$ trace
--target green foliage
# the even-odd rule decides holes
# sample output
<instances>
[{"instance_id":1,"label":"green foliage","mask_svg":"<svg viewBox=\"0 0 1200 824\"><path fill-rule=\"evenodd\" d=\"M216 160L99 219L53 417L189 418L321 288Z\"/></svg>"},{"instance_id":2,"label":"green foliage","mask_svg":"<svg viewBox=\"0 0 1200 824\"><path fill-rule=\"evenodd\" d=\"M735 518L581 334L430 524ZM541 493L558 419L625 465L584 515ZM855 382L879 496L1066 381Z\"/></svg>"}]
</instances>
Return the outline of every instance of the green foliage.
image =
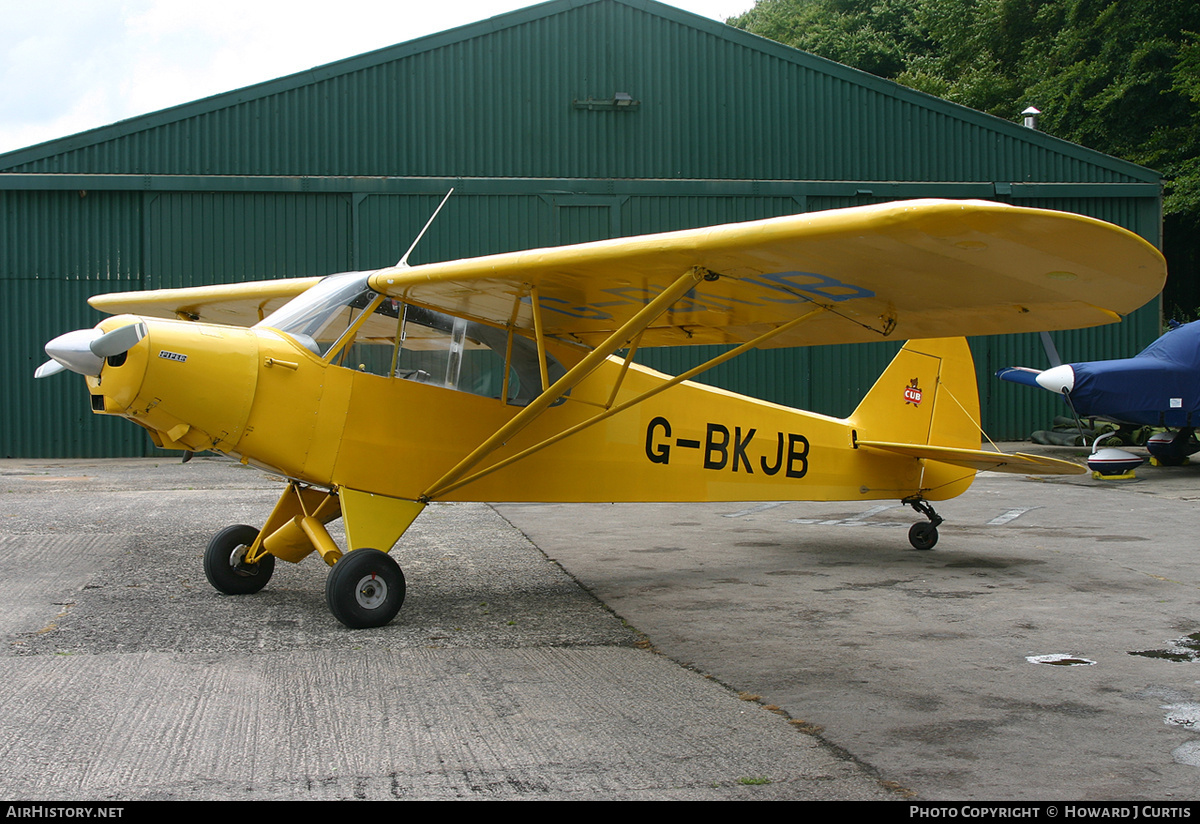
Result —
<instances>
[{"instance_id":1,"label":"green foliage","mask_svg":"<svg viewBox=\"0 0 1200 824\"><path fill-rule=\"evenodd\" d=\"M1161 171L1166 181L1165 211L1182 225L1200 228L1200 5L1195 0L760 0L753 9L729 21L733 25L897 82L1011 120L1029 104L1042 110L1041 129L1051 134Z\"/></svg>"}]
</instances>

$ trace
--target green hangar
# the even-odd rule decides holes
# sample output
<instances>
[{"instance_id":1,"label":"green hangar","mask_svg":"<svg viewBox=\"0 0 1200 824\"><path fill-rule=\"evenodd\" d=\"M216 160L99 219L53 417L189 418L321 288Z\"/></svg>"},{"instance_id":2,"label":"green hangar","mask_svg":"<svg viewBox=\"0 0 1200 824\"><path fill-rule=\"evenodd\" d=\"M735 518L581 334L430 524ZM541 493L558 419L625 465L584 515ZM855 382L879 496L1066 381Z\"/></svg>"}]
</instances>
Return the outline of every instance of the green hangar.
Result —
<instances>
[{"instance_id":1,"label":"green hangar","mask_svg":"<svg viewBox=\"0 0 1200 824\"><path fill-rule=\"evenodd\" d=\"M449 188L456 192L410 260L417 263L911 198L979 198L1083 213L1124 226L1161 247L1161 184L1155 172L936 98L650 0L557 0L274 80L0 155L2 357L0 361L0 457L88 457L152 455L155 448L138 428L93 415L77 379L32 379L47 339L100 320L85 301L91 294L373 269L396 262ZM846 415L901 343L883 343L752 352L705 375L707 382L791 406ZM998 382L990 376L998 366L1045 363L1036 335L973 338L986 429L993 438L1022 438L1061 411L1053 397ZM1118 325L1057 335L1065 357L1096 359L1131 355L1159 333L1156 301ZM641 360L664 371L679 372L710 354L696 347L645 352Z\"/></svg>"}]
</instances>

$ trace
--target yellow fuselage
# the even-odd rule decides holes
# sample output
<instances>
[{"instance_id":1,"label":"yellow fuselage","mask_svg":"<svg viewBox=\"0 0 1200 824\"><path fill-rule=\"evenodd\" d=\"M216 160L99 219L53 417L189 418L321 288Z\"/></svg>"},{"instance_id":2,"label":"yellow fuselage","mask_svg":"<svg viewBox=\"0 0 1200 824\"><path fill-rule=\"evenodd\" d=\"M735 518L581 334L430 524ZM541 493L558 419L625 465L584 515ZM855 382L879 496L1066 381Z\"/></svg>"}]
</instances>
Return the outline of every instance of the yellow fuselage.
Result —
<instances>
[{"instance_id":1,"label":"yellow fuselage","mask_svg":"<svg viewBox=\"0 0 1200 824\"><path fill-rule=\"evenodd\" d=\"M88 378L95 411L127 417L148 429L158 445L166 448L219 451L308 484L409 500L544 501L548 502L641 501L844 500L897 498L919 493L934 501L964 492L974 473L947 466L855 448L855 439L868 439L882 428L927 442L935 418L932 394L947 369L970 372L970 401L975 403L973 366L965 346L951 359L920 356L887 372L871 394L877 401L845 420L791 409L693 383L683 383L505 467L442 494L427 495L440 477L520 411L520 406L442 387L335 366L275 330L144 319L149 333L116 365L106 364L99 378ZM623 362L611 357L569 393L464 476L468 476L668 380L660 373L630 364L612 397ZM950 445L978 445L977 432L966 408L949 427L941 420L937 428L950 431ZM569 368L585 351L557 344L552 353ZM106 330L131 322L126 315L104 321ZM909 389L913 380L927 392L924 405Z\"/></svg>"}]
</instances>

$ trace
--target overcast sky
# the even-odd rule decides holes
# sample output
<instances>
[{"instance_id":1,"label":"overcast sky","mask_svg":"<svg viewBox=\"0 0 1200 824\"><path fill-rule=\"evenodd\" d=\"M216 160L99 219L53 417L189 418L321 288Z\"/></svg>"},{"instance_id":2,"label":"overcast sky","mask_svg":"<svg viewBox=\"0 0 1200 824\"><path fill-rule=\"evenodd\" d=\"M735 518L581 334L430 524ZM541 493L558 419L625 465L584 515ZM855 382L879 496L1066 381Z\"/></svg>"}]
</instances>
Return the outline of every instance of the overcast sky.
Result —
<instances>
[{"instance_id":1,"label":"overcast sky","mask_svg":"<svg viewBox=\"0 0 1200 824\"><path fill-rule=\"evenodd\" d=\"M374 50L534 4L527 0L200 0L0 0L0 153L21 148ZM722 21L753 6L753 0L664 0L671 5Z\"/></svg>"}]
</instances>

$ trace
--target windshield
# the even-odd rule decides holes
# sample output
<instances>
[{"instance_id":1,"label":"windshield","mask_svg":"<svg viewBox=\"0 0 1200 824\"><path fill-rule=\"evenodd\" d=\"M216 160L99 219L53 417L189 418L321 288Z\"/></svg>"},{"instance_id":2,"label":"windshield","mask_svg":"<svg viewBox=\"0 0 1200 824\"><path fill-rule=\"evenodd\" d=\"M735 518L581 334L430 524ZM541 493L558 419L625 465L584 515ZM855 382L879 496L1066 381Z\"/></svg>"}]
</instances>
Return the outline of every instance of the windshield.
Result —
<instances>
[{"instance_id":1,"label":"windshield","mask_svg":"<svg viewBox=\"0 0 1200 824\"><path fill-rule=\"evenodd\" d=\"M369 272L331 275L255 325L283 331L318 356L329 358L334 365L382 376L432 384L489 397L503 398L508 404L525 405L542 391L538 349L533 341L501 329L382 297L367 286ZM553 356L547 356L547 369L551 384L566 372Z\"/></svg>"},{"instance_id":2,"label":"windshield","mask_svg":"<svg viewBox=\"0 0 1200 824\"><path fill-rule=\"evenodd\" d=\"M317 343L322 342L327 345L337 338L346 327L346 321L333 324L335 320L347 321L356 311L367 307L377 294L367 286L368 272L331 275L266 317L256 325L277 329L290 335L315 352L321 353Z\"/></svg>"}]
</instances>

